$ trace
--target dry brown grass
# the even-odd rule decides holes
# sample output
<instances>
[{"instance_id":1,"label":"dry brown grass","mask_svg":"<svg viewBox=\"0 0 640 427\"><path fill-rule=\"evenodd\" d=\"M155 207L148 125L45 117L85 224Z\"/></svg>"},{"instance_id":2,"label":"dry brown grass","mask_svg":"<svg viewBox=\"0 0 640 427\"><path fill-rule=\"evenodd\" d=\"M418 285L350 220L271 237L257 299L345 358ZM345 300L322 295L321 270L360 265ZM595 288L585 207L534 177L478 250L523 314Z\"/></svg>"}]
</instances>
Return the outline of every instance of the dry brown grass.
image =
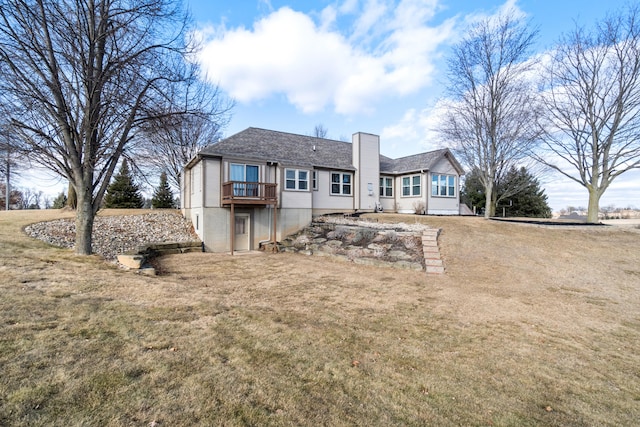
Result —
<instances>
[{"instance_id":1,"label":"dry brown grass","mask_svg":"<svg viewBox=\"0 0 640 427\"><path fill-rule=\"evenodd\" d=\"M377 215L388 220L421 221L444 229L439 242L448 273L444 276L354 265L321 258L290 254L229 256L210 254L187 254L164 257L159 263L165 275L149 278L114 268L93 257L83 258L26 237L19 231L25 224L61 215L54 211L0 213L0 425L206 425L554 425L558 426L635 425L640 417L640 239L639 230L610 228L554 229L465 218Z\"/></svg>"}]
</instances>

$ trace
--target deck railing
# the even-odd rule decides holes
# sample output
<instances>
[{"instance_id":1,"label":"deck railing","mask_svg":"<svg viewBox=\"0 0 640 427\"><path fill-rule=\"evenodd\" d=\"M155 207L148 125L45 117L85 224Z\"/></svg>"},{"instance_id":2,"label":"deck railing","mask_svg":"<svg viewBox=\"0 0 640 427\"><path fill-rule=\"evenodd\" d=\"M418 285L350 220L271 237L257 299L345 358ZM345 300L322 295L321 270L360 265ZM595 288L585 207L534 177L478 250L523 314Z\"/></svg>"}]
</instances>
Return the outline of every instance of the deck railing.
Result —
<instances>
[{"instance_id":1,"label":"deck railing","mask_svg":"<svg viewBox=\"0 0 640 427\"><path fill-rule=\"evenodd\" d=\"M235 203L266 204L276 203L277 198L277 191L276 193L277 184L273 183L235 181L223 182L223 195L222 199L224 204Z\"/></svg>"}]
</instances>

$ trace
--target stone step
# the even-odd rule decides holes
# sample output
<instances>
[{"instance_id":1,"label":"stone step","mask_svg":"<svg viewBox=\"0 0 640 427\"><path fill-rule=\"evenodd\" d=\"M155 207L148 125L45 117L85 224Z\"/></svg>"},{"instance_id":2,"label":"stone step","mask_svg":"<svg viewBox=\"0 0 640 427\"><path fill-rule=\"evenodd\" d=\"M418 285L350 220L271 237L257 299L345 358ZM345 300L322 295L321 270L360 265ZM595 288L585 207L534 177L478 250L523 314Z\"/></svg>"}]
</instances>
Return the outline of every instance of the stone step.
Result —
<instances>
[{"instance_id":1,"label":"stone step","mask_svg":"<svg viewBox=\"0 0 640 427\"><path fill-rule=\"evenodd\" d=\"M444 267L431 266L427 266L426 269L426 273L429 274L444 274L445 270L444 271Z\"/></svg>"},{"instance_id":2,"label":"stone step","mask_svg":"<svg viewBox=\"0 0 640 427\"><path fill-rule=\"evenodd\" d=\"M144 255L136 254L118 254L117 257L118 262L123 265L129 268L136 269L140 269L144 262L146 261L146 257Z\"/></svg>"},{"instance_id":3,"label":"stone step","mask_svg":"<svg viewBox=\"0 0 640 427\"><path fill-rule=\"evenodd\" d=\"M440 259L425 259L425 265L428 267L443 267L443 261Z\"/></svg>"},{"instance_id":4,"label":"stone step","mask_svg":"<svg viewBox=\"0 0 640 427\"><path fill-rule=\"evenodd\" d=\"M146 263L148 259L157 256L186 253L191 252L203 252L202 242L198 241L191 241L187 242L173 242L151 243L140 246L136 250L122 254L117 255L117 259L119 263L131 269L136 269L145 274L152 275L151 270L141 271L147 268Z\"/></svg>"}]
</instances>

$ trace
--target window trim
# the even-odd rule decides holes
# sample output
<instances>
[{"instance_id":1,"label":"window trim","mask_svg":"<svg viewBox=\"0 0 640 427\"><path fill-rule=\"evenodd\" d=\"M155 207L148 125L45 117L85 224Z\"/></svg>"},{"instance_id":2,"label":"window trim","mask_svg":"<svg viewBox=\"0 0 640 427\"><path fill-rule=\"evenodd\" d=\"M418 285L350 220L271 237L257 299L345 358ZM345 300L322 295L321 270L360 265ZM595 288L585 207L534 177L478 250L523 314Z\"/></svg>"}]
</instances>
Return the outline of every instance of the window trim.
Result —
<instances>
[{"instance_id":1,"label":"window trim","mask_svg":"<svg viewBox=\"0 0 640 427\"><path fill-rule=\"evenodd\" d=\"M335 196L342 196L353 197L353 173L349 172L344 172L332 171L330 174L330 195ZM333 179L334 175L339 175L339 181L334 182ZM334 185L339 185L339 192L334 192ZM349 193L345 193L344 190L345 186L349 186ZM349 176L349 182L347 183L344 182L344 177Z\"/></svg>"},{"instance_id":2,"label":"window trim","mask_svg":"<svg viewBox=\"0 0 640 427\"><path fill-rule=\"evenodd\" d=\"M456 175L451 174L439 173L432 173L431 182L431 197L452 198L457 197ZM447 194L440 194L443 187L441 184L444 176L444 189ZM450 179L453 178L453 185L449 185L451 184ZM451 189L453 194L449 194Z\"/></svg>"},{"instance_id":3,"label":"window trim","mask_svg":"<svg viewBox=\"0 0 640 427\"><path fill-rule=\"evenodd\" d=\"M382 198L394 198L394 177L382 176L380 177L379 196ZM386 190L390 190L390 195L388 195Z\"/></svg>"},{"instance_id":4,"label":"window trim","mask_svg":"<svg viewBox=\"0 0 640 427\"><path fill-rule=\"evenodd\" d=\"M284 168L284 191L309 191L309 170L304 169ZM294 172L294 178L292 179L287 177L288 172ZM295 184L293 188L288 187L288 182L291 181ZM301 179L301 173L306 173L306 179ZM305 188L301 188L301 183L306 183Z\"/></svg>"},{"instance_id":5,"label":"window trim","mask_svg":"<svg viewBox=\"0 0 640 427\"><path fill-rule=\"evenodd\" d=\"M413 174L411 175L405 175L401 177L401 197L422 197L422 190L421 192L422 185L422 174ZM405 188L409 189L409 194L405 194ZM418 185L415 184L415 178L418 178ZM405 185L405 179L408 179L408 185ZM413 191L417 188L417 193Z\"/></svg>"},{"instance_id":6,"label":"window trim","mask_svg":"<svg viewBox=\"0 0 640 427\"><path fill-rule=\"evenodd\" d=\"M312 173L312 190L317 191L318 191L318 172L317 170L313 170Z\"/></svg>"},{"instance_id":7,"label":"window trim","mask_svg":"<svg viewBox=\"0 0 640 427\"><path fill-rule=\"evenodd\" d=\"M245 163L229 162L228 181L234 181L232 178L232 172L233 166L243 166L243 178L240 182L245 182L256 183L260 182L261 169L260 165L249 163ZM257 168L257 181L247 181L247 167Z\"/></svg>"},{"instance_id":8,"label":"window trim","mask_svg":"<svg viewBox=\"0 0 640 427\"><path fill-rule=\"evenodd\" d=\"M243 163L230 161L228 164L228 182L234 182L233 187L233 195L237 197L255 198L259 196L260 189L259 186L262 170L261 165L249 163ZM241 166L243 171L241 180L233 180L233 172L234 166ZM247 179L248 175L248 168L252 168L251 170L256 172L255 177L255 181Z\"/></svg>"}]
</instances>

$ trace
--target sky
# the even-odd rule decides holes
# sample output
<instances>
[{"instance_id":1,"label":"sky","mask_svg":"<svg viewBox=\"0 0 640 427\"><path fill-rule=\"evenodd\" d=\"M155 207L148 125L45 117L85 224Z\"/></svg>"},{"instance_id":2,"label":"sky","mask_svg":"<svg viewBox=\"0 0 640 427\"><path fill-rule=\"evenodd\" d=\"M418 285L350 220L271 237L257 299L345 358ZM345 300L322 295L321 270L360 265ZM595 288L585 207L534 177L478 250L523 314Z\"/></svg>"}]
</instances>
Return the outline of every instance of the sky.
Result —
<instances>
[{"instance_id":1,"label":"sky","mask_svg":"<svg viewBox=\"0 0 640 427\"><path fill-rule=\"evenodd\" d=\"M330 0L308 1L262 0L184 0L195 22L196 33L202 44L202 50L197 59L208 79L235 101L231 120L223 134L228 137L251 126L300 134L312 134L315 126L322 124L329 138L350 141L352 133L363 132L380 135L382 154L395 158L443 147L434 137L434 107L446 94L446 58L468 24L511 7L524 15L540 33L533 51L541 53L551 48L563 32L571 30L577 24L590 26L607 13L625 5L627 0L555 0ZM551 207L556 211L567 206L587 206L587 190L563 177L547 173L540 177ZM601 206L613 204L619 207L634 206L640 209L640 170L619 177L601 198Z\"/></svg>"}]
</instances>

